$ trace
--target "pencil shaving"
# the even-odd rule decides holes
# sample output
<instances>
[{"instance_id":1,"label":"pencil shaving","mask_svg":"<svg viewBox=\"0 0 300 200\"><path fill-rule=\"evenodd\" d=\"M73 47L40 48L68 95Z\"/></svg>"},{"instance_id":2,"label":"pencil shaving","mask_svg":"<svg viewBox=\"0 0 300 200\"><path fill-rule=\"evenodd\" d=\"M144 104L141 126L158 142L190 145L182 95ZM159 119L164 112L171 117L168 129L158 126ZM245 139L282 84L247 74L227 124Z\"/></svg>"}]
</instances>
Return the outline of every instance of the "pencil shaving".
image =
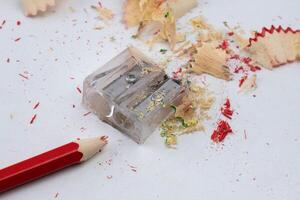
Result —
<instances>
[{"instance_id":1,"label":"pencil shaving","mask_svg":"<svg viewBox=\"0 0 300 200\"><path fill-rule=\"evenodd\" d=\"M22 0L22 3L25 13L26 16L35 16L40 12L45 12L47 11L49 7L55 6L55 0Z\"/></svg>"},{"instance_id":2,"label":"pencil shaving","mask_svg":"<svg viewBox=\"0 0 300 200\"><path fill-rule=\"evenodd\" d=\"M194 0L167 0L169 1L161 0L127 0L124 5L124 13L123 18L124 22L127 27L131 27L139 25L142 21L151 20L151 16L157 12L159 12L161 8L160 6L166 3L171 10L174 15L175 18L177 19L183 16L184 15L198 3Z\"/></svg>"},{"instance_id":3,"label":"pencil shaving","mask_svg":"<svg viewBox=\"0 0 300 200\"><path fill-rule=\"evenodd\" d=\"M184 33L176 33L176 43L180 43L186 41L186 34Z\"/></svg>"},{"instance_id":4,"label":"pencil shaving","mask_svg":"<svg viewBox=\"0 0 300 200\"><path fill-rule=\"evenodd\" d=\"M277 28L272 25L270 29L264 27L260 33L256 32L254 37L249 39L249 44L246 49L249 52L253 59L263 66L269 69L272 69L281 65L300 59L300 30L293 30L289 27L285 29L280 26Z\"/></svg>"},{"instance_id":5,"label":"pencil shaving","mask_svg":"<svg viewBox=\"0 0 300 200\"><path fill-rule=\"evenodd\" d=\"M197 6L197 1L195 0L168 0L168 2L170 6L174 13L176 19L177 19L183 16L187 13L193 8Z\"/></svg>"},{"instance_id":6,"label":"pencil shaving","mask_svg":"<svg viewBox=\"0 0 300 200\"><path fill-rule=\"evenodd\" d=\"M225 51L216 48L216 46L212 43L202 43L204 44L200 47L196 48L196 52L193 56L194 60L191 64L191 71L197 74L201 74L206 73L225 80L229 80L231 79L229 69L226 65L227 57L228 57Z\"/></svg>"},{"instance_id":7,"label":"pencil shaving","mask_svg":"<svg viewBox=\"0 0 300 200\"><path fill-rule=\"evenodd\" d=\"M246 38L246 37L242 36L245 34L245 31L241 29L241 27L240 26L230 27L227 22L223 22L224 26L231 32L231 36L232 38L239 47L239 49L243 49L248 46L249 42Z\"/></svg>"},{"instance_id":8,"label":"pencil shaving","mask_svg":"<svg viewBox=\"0 0 300 200\"><path fill-rule=\"evenodd\" d=\"M206 30L212 29L212 26L206 22L206 19L202 16L198 16L196 17L195 17L191 19L190 18L190 22L194 29L203 29L201 30L205 29L203 30L208 29Z\"/></svg>"},{"instance_id":9,"label":"pencil shaving","mask_svg":"<svg viewBox=\"0 0 300 200\"><path fill-rule=\"evenodd\" d=\"M145 31L147 27L151 27L150 29L153 35L153 39L147 40L152 42L148 42L151 46L154 42L161 41L167 41L170 45L171 49L173 50L177 41L184 39L176 34L176 20L190 10L196 4L196 0L190 0L186 1L180 0L171 0L167 1L161 0L127 0L124 5L124 13L123 20L126 26L129 27L138 26L138 30L135 37L140 37L141 33Z\"/></svg>"},{"instance_id":10,"label":"pencil shaving","mask_svg":"<svg viewBox=\"0 0 300 200\"><path fill-rule=\"evenodd\" d=\"M244 49L246 48L248 44L248 40L240 34L236 32L234 32L233 38L236 43L238 44L240 49Z\"/></svg>"},{"instance_id":11,"label":"pencil shaving","mask_svg":"<svg viewBox=\"0 0 300 200\"><path fill-rule=\"evenodd\" d=\"M124 12L123 19L124 24L128 27L130 27L137 26L140 22L142 19L142 13L143 9L140 8L144 8L144 3L145 5L147 1L133 0L127 0L124 5L123 12Z\"/></svg>"},{"instance_id":12,"label":"pencil shaving","mask_svg":"<svg viewBox=\"0 0 300 200\"><path fill-rule=\"evenodd\" d=\"M198 40L203 42L218 41L222 39L223 37L222 33L215 31L208 31L210 32L202 33L198 36Z\"/></svg>"},{"instance_id":13,"label":"pencil shaving","mask_svg":"<svg viewBox=\"0 0 300 200\"><path fill-rule=\"evenodd\" d=\"M177 143L177 136L184 134L188 134L197 131L204 131L205 129L203 123L206 120L210 118L208 114L209 109L211 108L215 100L210 91L203 87L200 87L194 84L191 84L188 89L187 94L182 100L180 104L177 107L173 106L174 114L167 119L167 120L162 123L161 128L161 136L165 138L165 144L169 147L174 147Z\"/></svg>"},{"instance_id":14,"label":"pencil shaving","mask_svg":"<svg viewBox=\"0 0 300 200\"><path fill-rule=\"evenodd\" d=\"M256 89L257 87L256 81L257 79L257 75L255 74L250 77L246 78L242 85L241 86L239 91L237 92L240 93L247 93Z\"/></svg>"}]
</instances>

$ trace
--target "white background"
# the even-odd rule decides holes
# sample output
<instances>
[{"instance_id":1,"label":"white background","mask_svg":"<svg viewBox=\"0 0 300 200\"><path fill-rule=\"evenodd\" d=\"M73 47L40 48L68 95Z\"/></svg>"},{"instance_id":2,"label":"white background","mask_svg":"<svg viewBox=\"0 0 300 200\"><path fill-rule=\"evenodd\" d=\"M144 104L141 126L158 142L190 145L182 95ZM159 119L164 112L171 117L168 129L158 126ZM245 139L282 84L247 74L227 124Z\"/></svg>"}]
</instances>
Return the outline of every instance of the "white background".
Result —
<instances>
[{"instance_id":1,"label":"white background","mask_svg":"<svg viewBox=\"0 0 300 200\"><path fill-rule=\"evenodd\" d=\"M104 151L89 161L79 166L72 167L11 191L0 196L2 200L47 199L60 199L196 199L214 200L221 199L250 199L291 200L300 199L300 121L299 117L300 105L300 63L289 64L272 72L265 70L258 73L258 89L253 93L257 96L237 94L237 80L227 83L210 78L221 86L215 90L217 110L226 96L230 97L236 113L231 123L234 133L227 138L223 144L216 145L211 142L210 136L218 118L217 112L207 124L205 132L180 137L177 149L167 149L158 131L151 135L144 145L138 145L111 127L101 122L94 115L82 116L87 112L81 105L81 95L77 92L76 87L81 87L84 78L120 52L129 44L134 44L146 53L159 61L159 46L155 47L152 52L147 52L148 48L141 43L133 41L130 37L135 29L126 30L120 22L122 1L102 1L103 5L113 10L116 14L115 18L104 25L104 30L94 30L95 25L104 24L96 19L97 13L89 7L98 1L60 0L55 13L51 12L35 18L24 18L18 0L0 0L0 23L6 19L6 23L0 31L0 153L0 164L1 168L49 149L71 141L78 137L87 137L105 134L110 137L109 143ZM256 30L272 24L291 25L296 28L300 28L300 1L296 0L285 1L281 0L251 0L209 0L205 3L200 1L200 5L178 23L182 27L187 26L187 19L202 14L216 27L223 27L222 22L226 21L233 25L240 23L245 30ZM30 72L28 81L17 74ZM28 124L33 114L37 114L36 120L32 125ZM33 110L33 105L40 101L39 109ZM136 172L132 171L130 165L136 166ZM21 21L21 26L16 25L17 20ZM13 41L18 37L22 38L17 42ZM76 12L69 10L70 5ZM116 40L110 41L112 35ZM246 130L247 139L243 136ZM5 62L10 57L10 63Z\"/></svg>"}]
</instances>

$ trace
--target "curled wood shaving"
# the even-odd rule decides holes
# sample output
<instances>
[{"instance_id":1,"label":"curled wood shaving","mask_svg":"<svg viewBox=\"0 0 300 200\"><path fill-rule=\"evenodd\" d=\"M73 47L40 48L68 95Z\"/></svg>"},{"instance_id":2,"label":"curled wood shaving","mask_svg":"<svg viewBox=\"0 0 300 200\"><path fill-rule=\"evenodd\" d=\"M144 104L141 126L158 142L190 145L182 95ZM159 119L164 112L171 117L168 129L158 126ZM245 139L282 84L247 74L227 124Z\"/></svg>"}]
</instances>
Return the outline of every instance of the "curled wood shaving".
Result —
<instances>
[{"instance_id":1,"label":"curled wood shaving","mask_svg":"<svg viewBox=\"0 0 300 200\"><path fill-rule=\"evenodd\" d=\"M180 0L127 0L124 6L124 15L123 19L126 26L128 27L137 26L138 24L138 29L137 34L133 37L140 37L141 33L145 31L147 27L151 26L152 34L154 34L155 39L151 41L167 41L170 45L171 49L174 49L175 45L178 40L176 32L176 19L184 14L193 7L196 1L194 0L190 0L186 1ZM178 38L181 40L184 38Z\"/></svg>"},{"instance_id":2,"label":"curled wood shaving","mask_svg":"<svg viewBox=\"0 0 300 200\"><path fill-rule=\"evenodd\" d=\"M224 39L224 34L216 30L212 25L208 24L204 18L200 16L190 19L190 22L198 32L199 30L199 35L197 39L197 42L185 48L185 47L176 52L179 57L186 55L192 58L189 63L190 69L189 67L188 72L193 72L197 74L201 74L205 73L225 80L231 80L231 75L229 69L227 65L227 60L229 56L233 51L230 48L227 40Z\"/></svg>"},{"instance_id":3,"label":"curled wood shaving","mask_svg":"<svg viewBox=\"0 0 300 200\"><path fill-rule=\"evenodd\" d=\"M27 16L34 16L38 14L38 12L43 12L47 11L48 8L54 6L55 4L55 0L23 0L21 1L25 12L26 17Z\"/></svg>"},{"instance_id":4,"label":"curled wood shaving","mask_svg":"<svg viewBox=\"0 0 300 200\"><path fill-rule=\"evenodd\" d=\"M246 49L251 55L252 59L256 61L264 67L271 69L276 67L296 60L300 60L300 30L293 30L289 27L285 29L280 26L278 27L271 26L271 29L263 28L261 32L256 32L254 37L249 39L249 44Z\"/></svg>"},{"instance_id":5,"label":"curled wood shaving","mask_svg":"<svg viewBox=\"0 0 300 200\"><path fill-rule=\"evenodd\" d=\"M155 16L155 13L160 11L160 6L166 3L174 15L175 18L177 19L181 17L186 14L189 10L196 6L197 2L196 0L127 0L124 4L124 14L123 19L126 26L130 27L138 25L142 22L149 20L151 21L153 13Z\"/></svg>"},{"instance_id":6,"label":"curled wood shaving","mask_svg":"<svg viewBox=\"0 0 300 200\"><path fill-rule=\"evenodd\" d=\"M140 2L142 2L141 7L143 7L143 2L147 3L145 2L147 1L133 0L127 0L125 4L124 5L124 11L123 20L126 26L129 27L136 26L141 22L142 16L142 9L140 9Z\"/></svg>"},{"instance_id":7,"label":"curled wood shaving","mask_svg":"<svg viewBox=\"0 0 300 200\"><path fill-rule=\"evenodd\" d=\"M197 1L195 0L168 0L168 2L170 6L174 13L176 19L177 19L183 16L193 8L197 6Z\"/></svg>"},{"instance_id":8,"label":"curled wood shaving","mask_svg":"<svg viewBox=\"0 0 300 200\"><path fill-rule=\"evenodd\" d=\"M191 68L190 70L195 73L198 74L206 73L225 80L229 80L231 79L229 69L226 64L226 63L228 56L225 51L222 50L217 48L215 44L211 42L212 43L205 43L200 47L196 47L196 52L193 56L194 61L192 62L191 63Z\"/></svg>"},{"instance_id":9,"label":"curled wood shaving","mask_svg":"<svg viewBox=\"0 0 300 200\"><path fill-rule=\"evenodd\" d=\"M220 43L223 39L224 41L224 35L223 33L216 30L215 29L212 25L207 23L205 19L201 16L197 16L199 17L195 17L190 20L191 23L194 27L196 31L197 29L198 35L196 43L193 44L183 49L179 49L182 51L175 51L177 52L179 57L186 55L191 56L193 55L198 51L196 50L199 46L200 48L203 44L204 43L210 43L208 42L216 43Z\"/></svg>"},{"instance_id":10,"label":"curled wood shaving","mask_svg":"<svg viewBox=\"0 0 300 200\"><path fill-rule=\"evenodd\" d=\"M157 8L155 3L154 5L155 9L153 11L149 11L145 13L143 21L140 23L137 35L139 35L144 29L147 25L157 25L157 27L155 31L156 33L155 37L158 38L157 41L161 40L169 42L171 49L174 49L176 42L176 27L174 14L168 3L164 2L159 4Z\"/></svg>"}]
</instances>

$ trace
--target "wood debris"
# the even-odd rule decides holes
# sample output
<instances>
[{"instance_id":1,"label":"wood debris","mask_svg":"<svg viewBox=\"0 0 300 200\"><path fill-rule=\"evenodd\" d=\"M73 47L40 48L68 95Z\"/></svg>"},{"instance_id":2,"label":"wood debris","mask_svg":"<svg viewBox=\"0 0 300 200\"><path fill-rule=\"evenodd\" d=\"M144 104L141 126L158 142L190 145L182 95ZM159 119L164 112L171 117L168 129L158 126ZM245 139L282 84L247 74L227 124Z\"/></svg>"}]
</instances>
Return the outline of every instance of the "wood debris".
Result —
<instances>
[{"instance_id":1,"label":"wood debris","mask_svg":"<svg viewBox=\"0 0 300 200\"><path fill-rule=\"evenodd\" d=\"M126 0L124 7L124 13L123 20L126 26L129 27L138 26L138 30L136 35L134 35L135 38L140 37L143 32L149 35L153 35L153 39L149 40L149 44L159 41L167 41L170 45L171 49L173 50L177 41L184 41L176 33L176 20L182 16L196 5L196 0L170 0L166 1L162 0Z\"/></svg>"},{"instance_id":2,"label":"wood debris","mask_svg":"<svg viewBox=\"0 0 300 200\"><path fill-rule=\"evenodd\" d=\"M205 18L202 16L199 16L195 17L191 19L190 18L190 22L194 29L209 30L213 29L212 28L212 26L208 23L207 23Z\"/></svg>"},{"instance_id":3,"label":"wood debris","mask_svg":"<svg viewBox=\"0 0 300 200\"><path fill-rule=\"evenodd\" d=\"M109 20L113 18L114 16L114 15L113 11L105 7L104 8L100 2L99 5L96 6L92 5L91 8L95 9L99 14L98 18L101 20Z\"/></svg>"},{"instance_id":4,"label":"wood debris","mask_svg":"<svg viewBox=\"0 0 300 200\"><path fill-rule=\"evenodd\" d=\"M24 10L26 16L34 16L38 14L38 12L46 12L48 8L54 6L55 4L55 0L23 0L21 1L23 6Z\"/></svg>"},{"instance_id":5,"label":"wood debris","mask_svg":"<svg viewBox=\"0 0 300 200\"><path fill-rule=\"evenodd\" d=\"M214 103L215 100L211 93L206 89L198 86L194 84L192 84L188 87L186 96L184 96L181 102L177 107L171 106L174 110L174 114L172 116L162 123L161 128L161 136L165 138L165 142L167 146L171 147L177 144L177 136L180 135L190 133L197 131L204 131L203 122L209 118L208 112Z\"/></svg>"},{"instance_id":6,"label":"wood debris","mask_svg":"<svg viewBox=\"0 0 300 200\"><path fill-rule=\"evenodd\" d=\"M257 77L256 73L255 75L254 73L251 77L247 77L243 82L240 87L239 94L240 92L247 93L256 89L257 87L256 83Z\"/></svg>"},{"instance_id":7,"label":"wood debris","mask_svg":"<svg viewBox=\"0 0 300 200\"><path fill-rule=\"evenodd\" d=\"M186 34L184 33L176 33L176 43L180 43L186 41Z\"/></svg>"},{"instance_id":8,"label":"wood debris","mask_svg":"<svg viewBox=\"0 0 300 200\"><path fill-rule=\"evenodd\" d=\"M244 36L245 32L246 31L242 30L240 26L230 27L227 22L223 22L224 25L230 32L227 34L231 37L241 50L247 47L248 43L249 43L248 39Z\"/></svg>"},{"instance_id":9,"label":"wood debris","mask_svg":"<svg viewBox=\"0 0 300 200\"><path fill-rule=\"evenodd\" d=\"M271 26L269 29L264 27L261 32L256 32L254 37L249 39L249 43L246 49L251 55L252 59L256 61L264 67L271 69L287 63L292 62L296 60L300 60L300 30L294 30L289 27L285 29L280 26L276 28L275 26Z\"/></svg>"},{"instance_id":10,"label":"wood debris","mask_svg":"<svg viewBox=\"0 0 300 200\"><path fill-rule=\"evenodd\" d=\"M196 52L193 56L193 60L190 64L191 66L190 70L195 73L197 74L201 74L206 73L225 80L229 80L231 79L231 75L228 67L226 64L228 57L228 56L224 50L220 49L217 48L215 44L211 42L212 43L205 43L200 47L196 47Z\"/></svg>"}]
</instances>

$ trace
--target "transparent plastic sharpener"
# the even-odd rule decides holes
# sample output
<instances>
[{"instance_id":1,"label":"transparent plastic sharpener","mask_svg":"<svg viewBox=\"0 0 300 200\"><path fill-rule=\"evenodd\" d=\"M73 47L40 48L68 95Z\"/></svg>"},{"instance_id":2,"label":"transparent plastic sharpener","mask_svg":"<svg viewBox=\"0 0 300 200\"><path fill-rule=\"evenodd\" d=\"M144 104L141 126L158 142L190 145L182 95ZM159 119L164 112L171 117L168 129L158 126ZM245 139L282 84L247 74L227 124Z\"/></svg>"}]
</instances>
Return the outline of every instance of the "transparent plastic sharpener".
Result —
<instances>
[{"instance_id":1,"label":"transparent plastic sharpener","mask_svg":"<svg viewBox=\"0 0 300 200\"><path fill-rule=\"evenodd\" d=\"M185 94L185 88L175 81L169 78L156 64L146 57L134 47L129 47L102 67L90 75L84 80L83 91L83 104L91 111L97 115L100 119L126 134L139 144L143 143L147 138L160 124L164 120L173 112L170 105L177 105Z\"/></svg>"}]
</instances>

